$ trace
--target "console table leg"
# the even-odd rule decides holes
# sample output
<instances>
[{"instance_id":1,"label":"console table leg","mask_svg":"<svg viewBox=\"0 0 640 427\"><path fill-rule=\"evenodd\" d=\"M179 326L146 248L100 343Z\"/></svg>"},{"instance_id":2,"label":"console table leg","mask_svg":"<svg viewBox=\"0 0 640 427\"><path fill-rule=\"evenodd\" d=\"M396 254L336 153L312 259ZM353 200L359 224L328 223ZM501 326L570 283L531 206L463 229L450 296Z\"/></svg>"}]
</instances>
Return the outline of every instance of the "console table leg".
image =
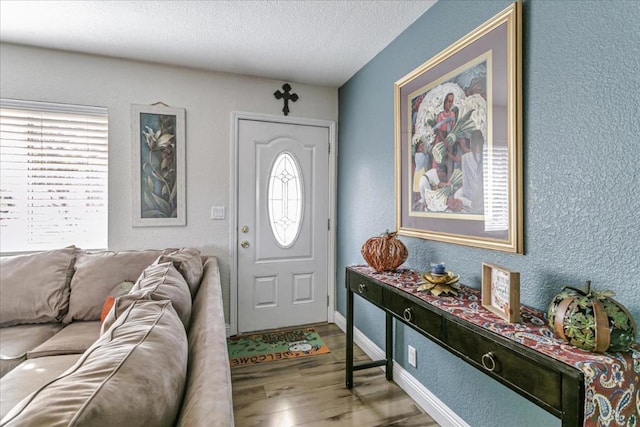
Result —
<instances>
[{"instance_id":1,"label":"console table leg","mask_svg":"<svg viewBox=\"0 0 640 427\"><path fill-rule=\"evenodd\" d=\"M385 345L386 359L386 378L389 382L393 380L393 326L392 322L394 317L388 312L386 314L386 341Z\"/></svg>"},{"instance_id":2,"label":"console table leg","mask_svg":"<svg viewBox=\"0 0 640 427\"><path fill-rule=\"evenodd\" d=\"M353 324L354 316L353 312L354 306L354 293L347 287L346 328L346 388L350 390L353 386Z\"/></svg>"}]
</instances>

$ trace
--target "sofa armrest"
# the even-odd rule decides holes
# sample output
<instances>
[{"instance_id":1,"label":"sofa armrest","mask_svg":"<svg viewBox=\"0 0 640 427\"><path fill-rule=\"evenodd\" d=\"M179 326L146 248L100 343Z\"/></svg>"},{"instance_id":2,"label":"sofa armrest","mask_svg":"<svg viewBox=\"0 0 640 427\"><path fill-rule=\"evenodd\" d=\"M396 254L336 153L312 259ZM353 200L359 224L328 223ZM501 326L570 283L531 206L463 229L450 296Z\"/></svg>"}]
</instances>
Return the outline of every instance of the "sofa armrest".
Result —
<instances>
[{"instance_id":1,"label":"sofa armrest","mask_svg":"<svg viewBox=\"0 0 640 427\"><path fill-rule=\"evenodd\" d=\"M188 335L189 349L189 357L186 389L177 426L217 426L226 427L234 425L230 368L226 340L226 330L223 307L219 268L217 258L213 257L203 258L204 266L203 277L198 291L193 302L191 325Z\"/></svg>"}]
</instances>

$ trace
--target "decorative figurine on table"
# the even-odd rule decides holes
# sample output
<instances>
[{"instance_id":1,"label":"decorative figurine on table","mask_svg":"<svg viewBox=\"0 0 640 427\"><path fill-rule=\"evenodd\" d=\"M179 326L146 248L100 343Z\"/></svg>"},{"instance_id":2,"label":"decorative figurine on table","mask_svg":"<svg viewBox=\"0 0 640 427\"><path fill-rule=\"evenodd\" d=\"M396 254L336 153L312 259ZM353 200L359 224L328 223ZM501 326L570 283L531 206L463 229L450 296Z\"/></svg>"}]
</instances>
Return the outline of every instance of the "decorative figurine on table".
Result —
<instances>
[{"instance_id":1,"label":"decorative figurine on table","mask_svg":"<svg viewBox=\"0 0 640 427\"><path fill-rule=\"evenodd\" d=\"M421 284L417 289L419 291L429 291L432 295L437 296L442 294L447 295L451 295L458 296L458 289L453 286L459 279L459 275L455 275L450 271L446 271L446 267L444 263L440 262L431 264L431 271L422 274L422 278L426 280L426 283Z\"/></svg>"}]
</instances>

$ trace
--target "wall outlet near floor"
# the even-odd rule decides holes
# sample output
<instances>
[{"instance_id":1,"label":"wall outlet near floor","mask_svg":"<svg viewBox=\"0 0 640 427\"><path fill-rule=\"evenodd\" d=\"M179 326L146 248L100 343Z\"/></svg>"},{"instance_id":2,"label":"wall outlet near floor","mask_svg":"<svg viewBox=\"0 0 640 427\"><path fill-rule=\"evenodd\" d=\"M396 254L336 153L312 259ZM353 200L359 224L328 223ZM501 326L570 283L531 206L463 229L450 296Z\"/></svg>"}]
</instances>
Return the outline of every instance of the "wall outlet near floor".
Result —
<instances>
[{"instance_id":1,"label":"wall outlet near floor","mask_svg":"<svg viewBox=\"0 0 640 427\"><path fill-rule=\"evenodd\" d=\"M417 352L415 348L410 345L408 347L408 363L415 368L416 366L417 368Z\"/></svg>"}]
</instances>

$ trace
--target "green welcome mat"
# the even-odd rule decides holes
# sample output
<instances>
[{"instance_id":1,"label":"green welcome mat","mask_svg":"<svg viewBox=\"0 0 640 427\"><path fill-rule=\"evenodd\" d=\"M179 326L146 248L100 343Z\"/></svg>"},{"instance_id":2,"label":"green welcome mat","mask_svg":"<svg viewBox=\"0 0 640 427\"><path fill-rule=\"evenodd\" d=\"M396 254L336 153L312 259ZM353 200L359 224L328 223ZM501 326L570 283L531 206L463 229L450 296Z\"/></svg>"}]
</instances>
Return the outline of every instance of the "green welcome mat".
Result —
<instances>
[{"instance_id":1,"label":"green welcome mat","mask_svg":"<svg viewBox=\"0 0 640 427\"><path fill-rule=\"evenodd\" d=\"M244 336L231 337L227 339L227 345L231 367L245 366L273 361L324 354L330 352L329 348L324 343L314 328L300 328L284 331L271 331Z\"/></svg>"}]
</instances>

